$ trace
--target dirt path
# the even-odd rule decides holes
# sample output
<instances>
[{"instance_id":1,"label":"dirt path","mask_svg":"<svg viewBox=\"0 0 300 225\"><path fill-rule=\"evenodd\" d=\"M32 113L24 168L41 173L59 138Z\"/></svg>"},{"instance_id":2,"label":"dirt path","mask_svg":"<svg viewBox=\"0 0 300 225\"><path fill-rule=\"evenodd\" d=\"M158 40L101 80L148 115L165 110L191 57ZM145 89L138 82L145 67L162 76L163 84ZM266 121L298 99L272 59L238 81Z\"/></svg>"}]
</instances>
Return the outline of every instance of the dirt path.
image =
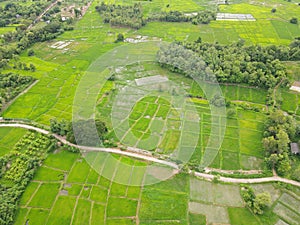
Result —
<instances>
[{"instance_id":1,"label":"dirt path","mask_svg":"<svg viewBox=\"0 0 300 225\"><path fill-rule=\"evenodd\" d=\"M41 19L45 14L46 13L54 6L57 4L58 0L57 0L54 2L43 11L33 22L34 23L32 23L28 26L27 30L31 29L35 23Z\"/></svg>"},{"instance_id":2,"label":"dirt path","mask_svg":"<svg viewBox=\"0 0 300 225\"><path fill-rule=\"evenodd\" d=\"M29 125L17 123L3 123L4 122L0 123L0 127L16 127L23 128L36 131L47 135L51 135L61 142L70 146L76 147L84 152L93 152L95 151L104 152L122 155L136 158L158 163L169 166L175 169L179 172L179 168L177 164L163 160L158 159L152 156L144 155L140 153L125 151L115 148L111 148L93 147L76 145L69 142L59 135L53 134L46 130ZM219 177L218 179L223 182L232 183L250 183L250 184L254 183L277 182L281 182L289 184L300 187L300 182L295 181L284 178L277 176L271 176L273 177L255 178L241 178ZM189 171L189 173L207 180L212 180L216 177L211 174L197 172Z\"/></svg>"},{"instance_id":3,"label":"dirt path","mask_svg":"<svg viewBox=\"0 0 300 225\"><path fill-rule=\"evenodd\" d=\"M15 97L4 105L1 110L3 112L18 98L22 95L26 93L27 93L28 89L29 90L40 81L38 80L35 81L26 88Z\"/></svg>"},{"instance_id":4,"label":"dirt path","mask_svg":"<svg viewBox=\"0 0 300 225\"><path fill-rule=\"evenodd\" d=\"M226 174L233 174L237 172L241 174L249 175L252 174L262 174L262 171L260 170L225 170L213 168L205 168L205 172L208 173L212 171L212 172L216 172Z\"/></svg>"},{"instance_id":5,"label":"dirt path","mask_svg":"<svg viewBox=\"0 0 300 225\"><path fill-rule=\"evenodd\" d=\"M276 103L276 92L277 90L281 85L285 79L284 78L274 87L273 94L273 98L274 102L273 103L273 107L275 107Z\"/></svg>"}]
</instances>

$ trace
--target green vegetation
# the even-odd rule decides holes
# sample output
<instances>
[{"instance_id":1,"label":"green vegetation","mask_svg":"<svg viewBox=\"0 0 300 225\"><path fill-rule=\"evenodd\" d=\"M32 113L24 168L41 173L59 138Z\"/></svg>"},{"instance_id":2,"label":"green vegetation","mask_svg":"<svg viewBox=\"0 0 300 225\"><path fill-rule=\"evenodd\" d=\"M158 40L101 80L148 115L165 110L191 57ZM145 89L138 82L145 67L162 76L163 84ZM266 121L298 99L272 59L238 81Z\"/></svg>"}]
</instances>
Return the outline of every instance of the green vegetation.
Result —
<instances>
[{"instance_id":1,"label":"green vegetation","mask_svg":"<svg viewBox=\"0 0 300 225\"><path fill-rule=\"evenodd\" d=\"M0 216L0 224L10 224L13 222L16 209L18 204L18 200L24 191L26 187L32 178L39 165L46 157L47 151L51 150L51 142L48 137L42 135L37 133L28 131L24 137L20 136L17 143L16 143L11 151L4 155L0 157L1 166L0 181L0 197L1 201ZM44 198L46 192L48 195L48 191L44 192L39 198ZM16 134L14 138L19 138Z\"/></svg>"},{"instance_id":2,"label":"green vegetation","mask_svg":"<svg viewBox=\"0 0 300 225\"><path fill-rule=\"evenodd\" d=\"M289 84L300 79L299 66L299 22L300 8L293 2L278 0L263 1L236 0L217 5L217 1L191 0L132 1L125 0L87 1L60 1L38 20L37 16L53 2L43 0L29 1L17 0L12 3L7 1L0 2L0 32L1 103L6 105L34 81L39 80L34 86L7 106L2 114L3 118L22 118L37 124L49 125L52 132L60 135L75 143L71 127L90 128L91 122L84 120L71 122L74 100L77 94L87 94L83 101L87 102L94 97L97 102L94 114L97 120L96 127L105 146L117 146L124 150L128 146L149 150L154 156L173 159L186 169L203 170L199 166L208 145L219 141L219 135L210 135L222 121L226 121L226 127L219 127L226 135L210 168L228 170L224 176L240 177L243 170L264 170L258 175L244 173L245 177L270 175L273 166L279 175L299 180L300 168L299 156L290 156L289 141L298 142L299 95L286 89ZM144 185L149 181L160 179L155 172L146 174L146 165L152 164L125 157L98 152L72 153L65 145L48 155L52 142L45 136L15 128L0 128L0 190L0 224L43 224L108 224L184 224L204 224L208 223L231 224L297 224L300 220L298 195L300 191L294 187L270 183L250 186L253 190L249 199L249 208L243 203L240 186L200 180L189 175L177 174L168 180L152 185ZM129 111L126 123L118 123L116 128L127 131L119 138L111 120L115 100L122 89L135 83L135 79L145 78L159 75L169 80L176 86L169 89L170 98L165 97L163 83L153 84L155 90L150 94L138 99ZM209 102L205 93L191 77L198 76L205 80L214 81L214 74L219 82L224 97L217 95ZM256 21L228 21L216 20L216 12L229 13L252 14ZM226 105L227 113L216 121L211 114L211 107ZM164 69L155 60L155 55L159 47L159 41L176 42L180 46L162 47L159 56ZM177 160L177 154L185 155L190 149L196 149L186 165ZM91 84L86 90L76 90L86 76ZM180 111L174 104L174 99L182 94L184 102ZM79 135L80 142L89 143L89 136ZM271 203L268 196L260 193L270 192ZM269 167L265 168L264 157ZM127 45L123 42L137 42ZM192 132L182 132L183 128Z\"/></svg>"},{"instance_id":3,"label":"green vegetation","mask_svg":"<svg viewBox=\"0 0 300 225\"><path fill-rule=\"evenodd\" d=\"M270 193L266 192L255 195L254 191L252 188L252 187L243 186L241 192L241 194L243 198L246 203L247 207L248 207L256 214L262 214L264 213L264 209L271 203L271 198Z\"/></svg>"},{"instance_id":4,"label":"green vegetation","mask_svg":"<svg viewBox=\"0 0 300 225\"><path fill-rule=\"evenodd\" d=\"M288 174L291 169L290 150L289 143L293 140L298 139L298 125L294 118L290 116L286 115L280 111L276 111L271 113L269 117L265 124L265 130L264 134L265 138L263 140L263 144L266 151L267 161L270 167L276 169L279 175L283 176Z\"/></svg>"},{"instance_id":5,"label":"green vegetation","mask_svg":"<svg viewBox=\"0 0 300 225\"><path fill-rule=\"evenodd\" d=\"M34 2L28 7L27 5L23 5L17 2L14 2L8 3L3 7L0 8L0 19L1 17L0 23L0 27L3 27L14 24L24 24L24 25L29 23L32 22L36 15L40 14L43 10L43 9L47 7L49 3L40 1L38 2Z\"/></svg>"},{"instance_id":6,"label":"green vegetation","mask_svg":"<svg viewBox=\"0 0 300 225\"><path fill-rule=\"evenodd\" d=\"M26 88L33 82L33 78L31 77L21 76L14 74L10 73L8 74L0 74L0 110L6 104L20 93Z\"/></svg>"},{"instance_id":7,"label":"green vegetation","mask_svg":"<svg viewBox=\"0 0 300 225\"><path fill-rule=\"evenodd\" d=\"M103 20L104 23L109 23L114 26L116 26L120 25L130 27L136 29L138 29L144 25L145 25L145 21L143 20L142 9L141 4L136 3L132 6L109 5L108 5L103 2L102 2L100 6L96 6L96 10L99 12L104 19Z\"/></svg>"}]
</instances>

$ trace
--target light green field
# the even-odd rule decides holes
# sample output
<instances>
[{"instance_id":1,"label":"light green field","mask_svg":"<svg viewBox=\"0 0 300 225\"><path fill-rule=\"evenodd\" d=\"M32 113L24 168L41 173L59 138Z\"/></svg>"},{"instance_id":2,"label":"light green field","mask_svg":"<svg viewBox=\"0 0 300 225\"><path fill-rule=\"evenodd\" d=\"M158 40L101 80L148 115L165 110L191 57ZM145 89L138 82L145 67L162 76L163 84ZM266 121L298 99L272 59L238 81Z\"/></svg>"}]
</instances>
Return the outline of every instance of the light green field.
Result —
<instances>
[{"instance_id":1,"label":"light green field","mask_svg":"<svg viewBox=\"0 0 300 225\"><path fill-rule=\"evenodd\" d=\"M15 128L5 127L1 127L0 130L0 156L2 156L8 153L13 150L14 145L24 136L27 131L28 130Z\"/></svg>"},{"instance_id":2,"label":"light green field","mask_svg":"<svg viewBox=\"0 0 300 225\"><path fill-rule=\"evenodd\" d=\"M163 0L161 1L139 1L142 5L144 10L144 14L147 15L151 13L155 13L161 11L172 11L191 12L196 12L200 10L203 10L204 8L201 4L197 4L197 2L190 0L183 1L177 0ZM136 1L128 0L106 0L104 1L105 3L114 4L129 5Z\"/></svg>"},{"instance_id":3,"label":"light green field","mask_svg":"<svg viewBox=\"0 0 300 225\"><path fill-rule=\"evenodd\" d=\"M205 97L204 93L197 83L192 80L170 72L161 68L157 64L150 62L135 64L125 67L123 72L117 74L114 82L108 81L99 95L97 108L100 119L106 121L111 132L110 136L125 145L166 154L170 154L179 148L179 144L184 147L192 146L193 140L198 140L192 159L190 160L199 164L207 146L212 127L215 128L218 126L211 124L211 114L210 107L207 101L195 98L186 99L187 103L185 109L184 121L181 121L180 114L173 107L168 99L163 99L160 92L139 99L132 108L128 116L129 120L129 128L127 129L125 122L118 125L115 129L125 130L121 136L116 137L111 122L111 108L114 102L118 92L122 87L127 85L127 81L158 74L165 76L177 84L181 84L187 92L194 96ZM262 168L263 158L263 147L261 143L263 127L263 123L266 117L264 113L244 110L239 107L240 104L250 104L263 110L266 109L265 102L266 91L261 89L243 87L241 86L229 86L223 85L221 88L226 99L236 103L235 107L236 115L231 118L227 118L225 136L218 155L215 160L211 165L212 167L231 170L246 169L258 169ZM190 109L196 108L197 117L200 118L200 123L196 122ZM190 134L185 133L183 137L181 131L183 125ZM183 140L179 143L180 136ZM199 123L200 127L196 127Z\"/></svg>"},{"instance_id":4,"label":"light green field","mask_svg":"<svg viewBox=\"0 0 300 225\"><path fill-rule=\"evenodd\" d=\"M38 172L46 166L58 171L64 171L67 179L63 180L50 181L43 179L36 180L36 176L26 190L22 197L15 224L23 224L27 219L45 224L83 224L87 219L93 224L136 224L137 217L141 224L171 224L175 221L181 224L202 224L199 222L207 220L213 223L247 224L275 224L279 219L292 222L298 219L299 199L292 194L286 193L283 189L271 184L264 184L254 185L255 192L269 191L273 199L272 204L266 214L262 216L255 216L247 209L240 195L240 187L236 185L213 183L183 174L179 174L166 181L154 184L137 187L112 182L94 171L79 154L63 152L49 154L47 165L40 168ZM84 169L85 173L81 181L77 179L73 180L69 178L79 167ZM116 159L128 164L142 163L119 155ZM113 172L116 176L124 170L119 164ZM63 163L66 159L73 164L66 171ZM131 179L139 179L136 175ZM100 162L93 165L98 166ZM217 217L215 212L219 212ZM247 223L244 222L247 217Z\"/></svg>"},{"instance_id":5,"label":"light green field","mask_svg":"<svg viewBox=\"0 0 300 225\"><path fill-rule=\"evenodd\" d=\"M32 48L35 52L36 57L27 57L25 52L21 58L24 63L32 63L37 67L37 71L33 73L22 71L11 71L26 75L31 75L40 80L38 84L21 97L4 112L3 116L10 118L24 118L33 120L45 124L49 124L49 120L55 117L60 118L71 119L71 107L78 82L91 63L101 55L119 45L113 43L118 33L124 33L125 37L130 36L143 35L159 37L166 41L181 40L196 40L200 35L203 41L213 42L228 43L235 41L241 38L245 39L247 43L276 44L289 44L293 38L300 35L300 30L298 26L282 21L283 16L287 21L291 17L297 15L299 10L291 3L281 3L284 5L278 7L278 11L274 15L270 13L272 6L264 7L258 7L259 2L255 1L250 5L245 3L226 6L220 6L221 12L243 13L247 10L259 19L255 22L233 22L215 21L208 25L203 25L195 26L189 23L167 23L151 22L141 29L137 31L133 31L126 28L113 28L106 24L102 24L102 20L94 8L98 2L94 2L83 19L76 23L74 31L66 32L55 40L48 42L35 44ZM174 10L178 9L182 10L199 9L206 6L203 1L190 1L183 3L177 1L153 2L144 2L145 8L155 10L163 5L170 4L170 9ZM51 48L51 45L59 41L69 41L74 40L67 48L62 50ZM132 1L119 1L126 4ZM283 10L284 7L289 7L289 11ZM271 18L275 20L269 20L265 18ZM112 64L115 60L109 60Z\"/></svg>"}]
</instances>

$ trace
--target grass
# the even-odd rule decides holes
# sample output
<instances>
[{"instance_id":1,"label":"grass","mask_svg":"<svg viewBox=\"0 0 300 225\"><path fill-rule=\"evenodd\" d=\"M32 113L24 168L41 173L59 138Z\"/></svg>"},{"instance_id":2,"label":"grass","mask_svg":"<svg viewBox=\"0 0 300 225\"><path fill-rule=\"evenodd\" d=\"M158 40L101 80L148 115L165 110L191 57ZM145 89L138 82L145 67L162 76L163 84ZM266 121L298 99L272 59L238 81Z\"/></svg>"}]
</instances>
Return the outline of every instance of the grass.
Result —
<instances>
[{"instance_id":1,"label":"grass","mask_svg":"<svg viewBox=\"0 0 300 225\"><path fill-rule=\"evenodd\" d=\"M10 152L13 148L16 143L25 135L27 131L25 129L6 127L1 127L0 130L0 156L3 156Z\"/></svg>"},{"instance_id":2,"label":"grass","mask_svg":"<svg viewBox=\"0 0 300 225\"><path fill-rule=\"evenodd\" d=\"M129 120L129 128L126 126L126 122L119 124L118 129L124 133L130 128L132 129L120 139L123 144L161 153L168 154L185 147L189 147L201 149L200 156L205 151L209 134L213 130L219 129L217 122L212 128L209 104L206 100L194 98L187 99L187 105L184 111L185 119L183 123L184 133L181 133L180 128L182 124L179 113L171 106L172 102L168 99L164 99L161 94L157 91L156 96L152 93L148 96L143 97L136 102L128 116ZM250 168L248 163L243 156L257 157L255 167L261 168L261 162L259 159L263 157L263 150L261 142L263 127L263 122L266 116L262 113L241 109L238 105L233 107L236 111L236 115L233 119L228 117L224 140L219 153L215 161L209 166L225 169L231 169ZM119 89L127 83L122 81L132 80L150 74L159 74L165 76L177 83L184 84L185 89L195 96L199 96L203 95L202 91L192 80L167 71L161 68L156 64L152 62L146 62L142 63L137 63L124 67L118 78L115 82L115 87L120 86ZM242 102L250 102L264 108L266 91L261 89L239 86L222 85L221 87L225 96L228 100ZM103 107L110 107L115 100L112 96L99 111L103 115L102 111ZM194 121L201 117L200 126ZM100 117L106 120L110 120L110 114L105 117ZM211 144L218 140L218 136L213 138ZM193 106L197 109L197 113L191 111ZM198 158L199 155L194 154L193 158ZM198 145L196 142L199 137Z\"/></svg>"},{"instance_id":3,"label":"grass","mask_svg":"<svg viewBox=\"0 0 300 225\"><path fill-rule=\"evenodd\" d=\"M255 216L248 210L245 208L228 208L228 211L230 220L230 224L235 225L255 225L259 223L259 222Z\"/></svg>"},{"instance_id":4,"label":"grass","mask_svg":"<svg viewBox=\"0 0 300 225\"><path fill-rule=\"evenodd\" d=\"M200 201L204 202L208 204L211 203L219 205L232 206L240 207L243 206L243 201L239 195L239 186L235 185L216 184L205 181L203 181L199 180L195 178L190 180L190 199L193 201ZM236 196L236 198L232 198L232 196Z\"/></svg>"},{"instance_id":5,"label":"grass","mask_svg":"<svg viewBox=\"0 0 300 225\"><path fill-rule=\"evenodd\" d=\"M93 187L90 194L89 198L92 200L97 202L98 203L105 203L107 198L107 190L96 186L93 186Z\"/></svg>"},{"instance_id":6,"label":"grass","mask_svg":"<svg viewBox=\"0 0 300 225\"><path fill-rule=\"evenodd\" d=\"M20 205L26 205L35 191L36 191L39 185L39 183L34 182L30 182L28 186L27 185L26 190L22 195L22 199L21 197Z\"/></svg>"},{"instance_id":7,"label":"grass","mask_svg":"<svg viewBox=\"0 0 300 225\"><path fill-rule=\"evenodd\" d=\"M134 200L123 198L110 197L108 200L107 211L107 216L110 217L132 217L136 215L137 202L138 201ZM121 211L119 210L122 209Z\"/></svg>"},{"instance_id":8,"label":"grass","mask_svg":"<svg viewBox=\"0 0 300 225\"><path fill-rule=\"evenodd\" d=\"M191 202L189 205L190 211L193 213L205 214L206 215L206 219L208 222L209 223L214 223L212 222L219 223L225 223L223 224L229 223L228 214L228 213L225 207L212 205L209 205L201 203Z\"/></svg>"},{"instance_id":9,"label":"grass","mask_svg":"<svg viewBox=\"0 0 300 225\"><path fill-rule=\"evenodd\" d=\"M44 208L46 209L51 207L54 201L60 187L60 184L50 183L45 183L47 184L42 184L34 195L30 202L28 204L29 206L34 207Z\"/></svg>"},{"instance_id":10,"label":"grass","mask_svg":"<svg viewBox=\"0 0 300 225\"><path fill-rule=\"evenodd\" d=\"M57 168L55 169L60 169L65 171L70 170L74 162L74 160L78 158L78 155L72 153L67 151L60 151L62 152L52 154L48 156L46 160L44 161L44 165L50 167ZM65 159L62 162L61 158Z\"/></svg>"},{"instance_id":11,"label":"grass","mask_svg":"<svg viewBox=\"0 0 300 225\"><path fill-rule=\"evenodd\" d=\"M147 188L142 191L142 203L140 210L140 220L145 223L145 222L149 222L157 220L178 220L184 223L187 212L187 195L179 193L172 192L165 190L159 190ZM176 211L176 213L173 212Z\"/></svg>"},{"instance_id":12,"label":"grass","mask_svg":"<svg viewBox=\"0 0 300 225\"><path fill-rule=\"evenodd\" d=\"M70 169L65 171L66 175L65 180L51 181L46 180L31 182L21 199L21 204L23 208L19 209L15 224L24 224L27 219L43 224L71 224L82 224L90 218L91 224L135 224L137 214L141 224L174 224L174 220L181 224L202 224L206 219L212 223L225 222L232 224L243 224L244 218L249 218L249 225L256 220L263 224L274 224L278 219L277 213L280 218L296 219L292 216L297 214L298 200L291 195L284 194L280 197L280 189L270 184L253 185L255 192L259 193L265 190L269 191L274 198L273 203L275 208L271 207L266 215L255 217L245 208L240 196L240 186L234 185L213 183L200 180L185 174L178 174L167 180L155 184L143 186L131 186L113 182L98 174L97 182L87 183L87 179L67 184L68 176L73 176L71 171L78 166L78 154L60 152L49 155L50 159L53 155L57 158L56 165L62 165L56 170L62 170L64 166L63 161L74 161ZM145 165L145 163L125 157L118 157L117 159L128 165ZM132 183L138 183L140 179L138 173L132 173ZM125 169L120 164L116 169L116 174ZM92 174L89 170L86 170L85 179ZM67 195L61 195L60 190L68 190ZM283 215L279 209L287 213ZM69 159L58 156L67 156ZM97 158L97 153L92 155ZM43 166L38 169L43 171ZM25 204L32 198L28 205ZM141 172L140 168L135 172Z\"/></svg>"},{"instance_id":13,"label":"grass","mask_svg":"<svg viewBox=\"0 0 300 225\"><path fill-rule=\"evenodd\" d=\"M35 180L42 181L56 181L63 180L64 176L64 173L60 171L55 170L45 167L41 167L35 175L33 179Z\"/></svg>"},{"instance_id":14,"label":"grass","mask_svg":"<svg viewBox=\"0 0 300 225\"><path fill-rule=\"evenodd\" d=\"M56 224L70 224L72 216L72 213L74 209L76 201L76 198L73 197L59 196L49 216L47 222L48 220L47 224L55 225Z\"/></svg>"},{"instance_id":15,"label":"grass","mask_svg":"<svg viewBox=\"0 0 300 225\"><path fill-rule=\"evenodd\" d=\"M49 212L48 210L37 209L32 208L29 212L27 218L28 219L30 223L35 224L45 224L48 216Z\"/></svg>"},{"instance_id":16,"label":"grass","mask_svg":"<svg viewBox=\"0 0 300 225\"><path fill-rule=\"evenodd\" d=\"M79 198L77 205L75 213L75 216L72 224L81 225L89 221L91 208L91 202L86 200L80 199Z\"/></svg>"},{"instance_id":17,"label":"grass","mask_svg":"<svg viewBox=\"0 0 300 225\"><path fill-rule=\"evenodd\" d=\"M206 217L204 215L198 214L189 213L189 224L194 225L206 225Z\"/></svg>"},{"instance_id":18,"label":"grass","mask_svg":"<svg viewBox=\"0 0 300 225\"><path fill-rule=\"evenodd\" d=\"M300 35L299 26L287 22L291 17L299 15L299 9L292 3L275 0L264 2L266 6L259 6L261 1L254 0L251 4L246 1L220 6L220 12L243 13L252 13L257 20L256 22L213 21L208 25L194 25L187 23L150 22L138 31L125 28L115 28L104 23L94 8L98 2L94 2L83 19L76 23L74 31L66 32L55 40L36 44L32 48L35 52L35 57L27 57L25 52L19 57L22 62L35 64L37 71L33 73L11 69L3 72L14 72L24 75L31 75L40 81L37 84L13 103L4 113L4 117L30 119L43 124L49 124L50 118L55 118L71 120L74 101L79 103L84 96L99 102L97 114L111 126L110 117L112 101L116 91L134 78L156 74L164 75L177 84L182 84L187 93L203 97L203 92L194 82L180 75L171 73L151 62L134 64L138 60L155 60L155 53L159 46L149 43L133 46L113 43L118 33L122 33L127 37L142 35L161 38L165 41L183 40L194 41L200 36L204 41L228 44L243 38L247 44L289 44L293 38ZM146 163L121 157L107 158L105 153L87 154L84 159L78 154L64 151L50 154L36 174L32 183L27 188L20 201L23 208L19 209L15 224L24 224L29 217L31 224L70 224L72 219L74 224L83 224L90 218L91 224L129 224L136 223L137 212L141 224L172 224L176 221L181 224L201 224L206 219L214 224L224 217L223 223L242 224L245 217L250 224L257 220L262 224L276 223L278 216L285 221L297 221L299 214L285 205L294 205L283 197L276 205L273 213L271 208L264 217L255 217L244 207L239 194L239 187L234 185L218 184L195 180L184 175L176 175L173 179L150 186L131 186L127 184L141 185L144 177L145 169L137 166ZM186 133L186 141L178 143L180 135L180 116L168 100L157 96L143 99L136 104L129 116L133 132L124 138L130 145L154 151L161 147L163 153L171 153L183 142L188 148L193 138L192 132ZM224 142L214 161L210 166L225 169L261 169L263 161L261 140L262 136L262 125L266 117L263 113L258 113L240 109L237 105L235 117L227 120ZM194 124L194 115L189 113L190 107L184 112L190 123L185 122L185 127L201 128L201 132L195 134L199 139L193 159L200 160L204 153L211 127L211 116L208 102L201 99L191 99L201 120L199 126ZM191 12L212 7L207 1L199 0L192 1L165 0L161 1L142 1L145 14L162 10L176 10ZM264 107L267 91L256 88L224 85L221 87L226 99L234 102L245 101L257 106ZM0 154L8 153L16 141L27 132L20 129L0 128ZM283 100L282 109L295 112L297 106L287 102L297 102L299 97L285 90L280 90L280 96ZM118 76L124 79L105 82L109 73L108 66L118 67L133 64L125 68L129 69ZM74 40L67 51L50 48L52 44L58 41L67 41ZM80 86L80 81L94 81L100 85L92 88ZM191 201L195 203L195 212L191 212L189 205ZM276 4L277 11L274 15L269 12ZM130 0L119 1L115 3L132 4ZM59 195L62 189L68 191L67 196ZM41 207L46 210L35 209L30 207ZM150 131L157 134L150 137ZM216 218L217 212L221 214L220 218ZM82 94L74 98L76 92ZM132 141L135 135L138 141ZM298 79L296 72L293 79ZM270 189L264 184L263 189ZM83 95L91 91L89 96Z\"/></svg>"}]
</instances>

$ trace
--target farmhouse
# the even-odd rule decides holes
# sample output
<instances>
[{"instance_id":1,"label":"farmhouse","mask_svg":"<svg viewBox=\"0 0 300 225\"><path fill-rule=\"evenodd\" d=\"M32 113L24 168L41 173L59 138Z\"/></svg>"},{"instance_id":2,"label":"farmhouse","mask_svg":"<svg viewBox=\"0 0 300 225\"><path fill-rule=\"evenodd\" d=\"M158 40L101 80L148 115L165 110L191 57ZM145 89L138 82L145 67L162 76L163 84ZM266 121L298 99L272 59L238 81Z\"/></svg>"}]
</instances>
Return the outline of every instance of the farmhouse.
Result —
<instances>
[{"instance_id":1,"label":"farmhouse","mask_svg":"<svg viewBox=\"0 0 300 225\"><path fill-rule=\"evenodd\" d=\"M290 145L291 149L291 153L294 154L300 154L300 152L299 147L297 143L291 143Z\"/></svg>"},{"instance_id":2,"label":"farmhouse","mask_svg":"<svg viewBox=\"0 0 300 225\"><path fill-rule=\"evenodd\" d=\"M295 81L290 88L290 90L291 90L295 91L300 92L300 82L299 81Z\"/></svg>"}]
</instances>

